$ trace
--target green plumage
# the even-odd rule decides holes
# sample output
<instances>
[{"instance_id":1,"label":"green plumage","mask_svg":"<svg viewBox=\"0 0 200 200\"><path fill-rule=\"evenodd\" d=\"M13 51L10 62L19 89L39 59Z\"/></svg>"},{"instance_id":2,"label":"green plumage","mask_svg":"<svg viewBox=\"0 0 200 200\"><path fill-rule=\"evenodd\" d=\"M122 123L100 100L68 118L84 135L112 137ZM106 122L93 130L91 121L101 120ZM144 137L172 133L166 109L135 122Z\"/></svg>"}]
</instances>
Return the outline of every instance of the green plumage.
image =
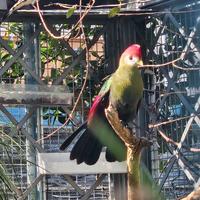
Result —
<instances>
[{"instance_id":1,"label":"green plumage","mask_svg":"<svg viewBox=\"0 0 200 200\"><path fill-rule=\"evenodd\" d=\"M128 122L134 118L135 118L141 98L142 98L143 90L143 81L136 63L135 65L131 66L123 62L124 58L125 57L121 57L122 61L121 60L120 65L116 71L112 76L112 79L110 87L110 103L113 107L117 109L120 117L123 121Z\"/></svg>"},{"instance_id":2,"label":"green plumage","mask_svg":"<svg viewBox=\"0 0 200 200\"><path fill-rule=\"evenodd\" d=\"M126 148L123 142L114 131L107 119L105 115L105 109L110 105L117 110L119 117L124 123L128 123L135 118L142 98L143 88L143 82L138 68L142 63L141 47L137 44L133 44L126 49L120 58L118 69L108 78L102 87L99 93L96 97L90 109L88 116L87 122L80 127L68 138L64 142L59 149L63 150L69 145L78 134L82 132L82 134L78 140L75 144L71 152L70 159L76 159L78 164L84 162L89 165L96 163L101 153L102 147L106 147L106 160L111 162L116 160L121 161L126 159Z\"/></svg>"}]
</instances>

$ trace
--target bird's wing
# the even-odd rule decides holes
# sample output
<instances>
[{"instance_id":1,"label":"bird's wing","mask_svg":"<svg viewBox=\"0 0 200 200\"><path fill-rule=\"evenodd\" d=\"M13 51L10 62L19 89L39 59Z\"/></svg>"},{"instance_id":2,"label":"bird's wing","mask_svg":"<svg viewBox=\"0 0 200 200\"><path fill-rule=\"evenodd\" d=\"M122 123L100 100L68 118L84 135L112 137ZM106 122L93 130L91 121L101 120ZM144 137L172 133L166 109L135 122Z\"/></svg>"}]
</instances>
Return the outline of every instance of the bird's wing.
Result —
<instances>
[{"instance_id":1,"label":"bird's wing","mask_svg":"<svg viewBox=\"0 0 200 200\"><path fill-rule=\"evenodd\" d=\"M107 106L104 105L106 102L104 103L103 102L106 96L107 97L109 93L112 80L112 77L110 77L110 78L106 80L97 96L96 96L94 101L89 111L88 118L88 124L93 120L95 115L100 112ZM106 97L106 101L107 101L107 99Z\"/></svg>"},{"instance_id":2,"label":"bird's wing","mask_svg":"<svg viewBox=\"0 0 200 200\"><path fill-rule=\"evenodd\" d=\"M87 127L87 122L83 123L75 132L72 133L74 134L72 134L64 141L60 147L60 151L61 149L62 151L66 149L71 143L74 139L80 132L81 131Z\"/></svg>"},{"instance_id":3,"label":"bird's wing","mask_svg":"<svg viewBox=\"0 0 200 200\"><path fill-rule=\"evenodd\" d=\"M104 97L105 94L109 92L112 80L112 76L110 76L104 83L101 89L98 94L98 96Z\"/></svg>"},{"instance_id":4,"label":"bird's wing","mask_svg":"<svg viewBox=\"0 0 200 200\"><path fill-rule=\"evenodd\" d=\"M87 125L90 120L92 120L92 119L96 113L100 109L102 109L102 105L101 103L103 99L109 91L111 82L111 76L110 78L106 80L101 89L98 95L95 99L90 109L88 117L88 120L84 123L70 136L66 139L60 147L60 150L63 150L67 148L73 140L82 130L87 128Z\"/></svg>"}]
</instances>

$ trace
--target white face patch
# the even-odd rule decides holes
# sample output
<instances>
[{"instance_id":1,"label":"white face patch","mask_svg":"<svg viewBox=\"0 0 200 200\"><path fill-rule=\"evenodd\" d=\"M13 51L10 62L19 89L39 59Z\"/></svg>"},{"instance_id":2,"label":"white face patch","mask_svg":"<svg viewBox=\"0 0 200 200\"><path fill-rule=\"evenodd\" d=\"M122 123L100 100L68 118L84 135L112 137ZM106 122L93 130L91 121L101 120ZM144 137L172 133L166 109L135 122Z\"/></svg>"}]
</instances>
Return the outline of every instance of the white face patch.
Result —
<instances>
[{"instance_id":1,"label":"white face patch","mask_svg":"<svg viewBox=\"0 0 200 200\"><path fill-rule=\"evenodd\" d=\"M136 65L136 64L139 60L139 58L132 56L129 55L125 57L125 63L128 65L132 66Z\"/></svg>"}]
</instances>

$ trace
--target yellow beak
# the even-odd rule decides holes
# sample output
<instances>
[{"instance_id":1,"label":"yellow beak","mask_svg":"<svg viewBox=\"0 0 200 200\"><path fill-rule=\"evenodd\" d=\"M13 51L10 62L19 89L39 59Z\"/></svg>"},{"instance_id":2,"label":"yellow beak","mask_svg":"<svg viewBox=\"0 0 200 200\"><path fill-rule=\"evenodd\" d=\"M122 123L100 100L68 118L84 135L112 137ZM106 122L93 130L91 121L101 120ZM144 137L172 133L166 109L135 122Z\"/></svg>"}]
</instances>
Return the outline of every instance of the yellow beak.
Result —
<instances>
[{"instance_id":1,"label":"yellow beak","mask_svg":"<svg viewBox=\"0 0 200 200\"><path fill-rule=\"evenodd\" d=\"M143 62L144 61L140 60L136 63L140 66L138 66L139 69L142 65L143 67Z\"/></svg>"}]
</instances>

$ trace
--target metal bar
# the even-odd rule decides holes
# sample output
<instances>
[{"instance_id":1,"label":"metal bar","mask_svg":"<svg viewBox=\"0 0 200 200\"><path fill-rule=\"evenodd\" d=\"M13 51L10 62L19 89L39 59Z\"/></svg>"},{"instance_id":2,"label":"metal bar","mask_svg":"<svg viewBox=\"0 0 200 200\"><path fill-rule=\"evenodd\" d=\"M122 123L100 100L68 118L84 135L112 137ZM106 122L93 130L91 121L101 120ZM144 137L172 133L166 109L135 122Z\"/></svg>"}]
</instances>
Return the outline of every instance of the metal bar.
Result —
<instances>
[{"instance_id":1,"label":"metal bar","mask_svg":"<svg viewBox=\"0 0 200 200\"><path fill-rule=\"evenodd\" d=\"M19 60L20 63L28 72L40 85L45 85L45 83L31 70L28 66L25 61L21 60Z\"/></svg>"},{"instance_id":2,"label":"metal bar","mask_svg":"<svg viewBox=\"0 0 200 200\"><path fill-rule=\"evenodd\" d=\"M178 93L176 94L188 110L190 113L194 113L195 114L196 113L194 109L192 107L190 103L184 98L182 94ZM200 120L198 116L195 116L194 119L195 121L198 125L200 128ZM173 89L174 87L175 91L178 91L178 89L173 82Z\"/></svg>"},{"instance_id":3,"label":"metal bar","mask_svg":"<svg viewBox=\"0 0 200 200\"><path fill-rule=\"evenodd\" d=\"M34 147L39 151L37 152L43 153L46 151L40 146L41 145L37 143L35 139L32 138L34 137L32 137L28 134L24 128L19 129L21 130L22 134L26 136L27 140L29 140L33 146Z\"/></svg>"},{"instance_id":4,"label":"metal bar","mask_svg":"<svg viewBox=\"0 0 200 200\"><path fill-rule=\"evenodd\" d=\"M34 112L34 108L30 108L32 109L29 109L29 112L25 114L25 115L20 121L17 125L17 128L20 129L32 115Z\"/></svg>"},{"instance_id":5,"label":"metal bar","mask_svg":"<svg viewBox=\"0 0 200 200\"><path fill-rule=\"evenodd\" d=\"M4 40L0 37L0 42L9 53L13 56L5 65L0 68L0 76L2 76L6 71L7 70L8 70L15 61L18 60L21 55L28 46L28 44L26 44L21 47L20 48L17 52L16 52L9 47ZM9 50L13 50L11 51L9 51ZM10 48L7 48L8 47Z\"/></svg>"},{"instance_id":6,"label":"metal bar","mask_svg":"<svg viewBox=\"0 0 200 200\"><path fill-rule=\"evenodd\" d=\"M77 54L73 49L68 42L68 39L64 38L63 38L60 40L62 45L66 47L72 56L75 57L77 56ZM60 34L56 29L55 30L51 24L48 24L49 30L54 34L59 35Z\"/></svg>"},{"instance_id":7,"label":"metal bar","mask_svg":"<svg viewBox=\"0 0 200 200\"><path fill-rule=\"evenodd\" d=\"M43 81L30 69L25 61L18 57L25 51L25 50L30 44L39 33L40 31L40 29L39 29L37 30L36 30L34 35L31 37L30 38L28 42L24 45L16 52L0 37L0 42L5 49L12 55L13 55L13 57L8 63L7 62L5 66L0 69L0 75L1 77L4 72L17 60L18 60L18 61L31 75L39 84L44 85Z\"/></svg>"},{"instance_id":8,"label":"metal bar","mask_svg":"<svg viewBox=\"0 0 200 200\"><path fill-rule=\"evenodd\" d=\"M170 153L172 153L176 158L178 164L182 169L182 170L185 174L189 181L193 181L191 182L195 183L195 180L192 174L189 170L189 169L191 170L190 166L188 165L186 159L184 159L184 155L175 150L173 150L174 148L173 149L169 147L170 149Z\"/></svg>"},{"instance_id":9,"label":"metal bar","mask_svg":"<svg viewBox=\"0 0 200 200\"><path fill-rule=\"evenodd\" d=\"M174 152L173 150L173 155L176 156L177 160L178 163L189 180L194 182L195 184L195 180L189 170L187 169L186 168L183 162L178 153L178 152L181 148L183 143L184 142L189 131L190 127L192 123L195 118L194 116L191 116L191 117L188 121L185 128L183 133L182 134L180 141L176 150ZM184 97L183 95L177 92L176 94L185 106L189 111L191 113L195 113L195 111L189 103ZM168 82L172 88L176 91L178 91L178 89L174 83L172 79L171 79L166 71L167 70L162 70L164 73L168 81ZM195 120L198 125L200 125L200 119L196 116L196 120ZM196 108L198 109L197 105Z\"/></svg>"},{"instance_id":10,"label":"metal bar","mask_svg":"<svg viewBox=\"0 0 200 200\"><path fill-rule=\"evenodd\" d=\"M158 109L163 107L161 106L163 106L165 102L168 97L168 95L167 95L163 96L163 98L161 100L159 105L157 109L160 110ZM169 93L171 89L170 84L168 84L166 92L168 94Z\"/></svg>"},{"instance_id":11,"label":"metal bar","mask_svg":"<svg viewBox=\"0 0 200 200\"><path fill-rule=\"evenodd\" d=\"M0 3L0 10L7 10L7 1L5 0L1 0Z\"/></svg>"},{"instance_id":12,"label":"metal bar","mask_svg":"<svg viewBox=\"0 0 200 200\"><path fill-rule=\"evenodd\" d=\"M66 180L67 180L69 184L73 186L74 188L80 195L84 195L86 193L76 184L75 180L74 182L73 180L69 175L65 174L64 176Z\"/></svg>"},{"instance_id":13,"label":"metal bar","mask_svg":"<svg viewBox=\"0 0 200 200\"><path fill-rule=\"evenodd\" d=\"M35 141L37 140L34 140L31 136L27 134L25 129L23 128L18 129L18 127L17 129L17 130L22 132L23 135L25 135L27 139L31 142L34 147L37 148L38 151L42 153L43 152L45 152L43 148ZM17 128L18 126L18 124L17 120L12 116L2 104L0 104L0 109L8 118Z\"/></svg>"},{"instance_id":14,"label":"metal bar","mask_svg":"<svg viewBox=\"0 0 200 200\"><path fill-rule=\"evenodd\" d=\"M33 106L52 105L52 104L57 105L71 105L73 94L69 92L68 88L66 86L56 85L51 85L49 88L47 85L43 85L35 84L37 85L29 84L3 84L1 85L0 86L0 103L5 104L23 105L28 104Z\"/></svg>"},{"instance_id":15,"label":"metal bar","mask_svg":"<svg viewBox=\"0 0 200 200\"><path fill-rule=\"evenodd\" d=\"M194 178L190 172L186 167L184 163L181 158L180 158L178 154L175 154L175 155L177 159L177 161L179 165L182 169L189 181L193 181L191 182L195 183L195 179Z\"/></svg>"},{"instance_id":16,"label":"metal bar","mask_svg":"<svg viewBox=\"0 0 200 200\"><path fill-rule=\"evenodd\" d=\"M153 51L155 47L160 36L160 35L164 29L164 26L166 22L168 17L166 16L168 15L165 15L163 21L163 26L160 26L158 31L157 32L157 36L156 34L155 38L151 39L153 40L152 43L153 45L150 46L149 49L150 52L148 56L151 57L152 57L153 53Z\"/></svg>"},{"instance_id":17,"label":"metal bar","mask_svg":"<svg viewBox=\"0 0 200 200\"><path fill-rule=\"evenodd\" d=\"M159 185L159 190L161 191L164 185L164 184L168 177L170 172L171 172L173 166L176 160L176 157L174 156L172 156L171 160L170 160L166 169L165 170L165 174L162 179L160 184Z\"/></svg>"},{"instance_id":18,"label":"metal bar","mask_svg":"<svg viewBox=\"0 0 200 200\"><path fill-rule=\"evenodd\" d=\"M178 92L180 90L176 87L175 82L174 84L172 77L171 79L165 69L161 69L163 73L166 77L168 81L168 85L169 83L174 90L175 91L177 91L176 95L178 96L181 101L191 114L194 113L195 115L195 111L194 108L192 108L191 104L184 98L183 94L182 94ZM200 125L200 120L198 116L194 116L196 117L194 118L196 122L198 125L199 127Z\"/></svg>"},{"instance_id":19,"label":"metal bar","mask_svg":"<svg viewBox=\"0 0 200 200\"><path fill-rule=\"evenodd\" d=\"M85 200L89 199L90 196L93 191L97 186L101 184L101 183L105 177L106 175L105 174L101 174L94 184L92 185L90 189L86 191L86 193L82 198L81 196L80 200Z\"/></svg>"},{"instance_id":20,"label":"metal bar","mask_svg":"<svg viewBox=\"0 0 200 200\"><path fill-rule=\"evenodd\" d=\"M37 180L37 170L36 165L32 164L37 162L36 159L36 149L32 144L32 142L26 138L26 159L29 161L26 166L27 168L27 184L31 184L31 185L28 189L27 195L29 200L34 199L38 199L38 194L37 187L34 187L35 180ZM31 71L35 74L34 75L38 77L38 71L36 67L35 68L36 60L36 52L38 44L38 41L36 37L33 38L35 38L29 46L29 47L25 49L24 55L24 59L28 65L30 67L25 67L27 71ZM30 135L35 141L37 138L37 109L34 109L34 111L31 116L27 121L26 129L27 131L27 135ZM32 35L39 35L35 33L36 29L36 25L33 23L25 23L23 24L24 34L24 42L25 44L29 43L32 37ZM25 75L25 83L28 84L36 84L36 81L32 73L31 73ZM31 107L30 107L26 109L31 112Z\"/></svg>"},{"instance_id":21,"label":"metal bar","mask_svg":"<svg viewBox=\"0 0 200 200\"><path fill-rule=\"evenodd\" d=\"M178 150L180 150L184 141L185 140L188 133L190 129L190 127L194 119L194 117L191 117L188 121L183 132L179 143L178 142L178 146L177 149L175 153L178 153Z\"/></svg>"},{"instance_id":22,"label":"metal bar","mask_svg":"<svg viewBox=\"0 0 200 200\"><path fill-rule=\"evenodd\" d=\"M41 181L44 176L45 175L41 174L39 176L35 178L33 182L31 184L23 194L22 196L17 199L20 200L25 200L29 194L30 194L33 189L34 188L35 188L40 181Z\"/></svg>"},{"instance_id":23,"label":"metal bar","mask_svg":"<svg viewBox=\"0 0 200 200\"><path fill-rule=\"evenodd\" d=\"M0 105L0 109L12 123L16 126L17 126L18 122L17 121L9 111L1 104Z\"/></svg>"},{"instance_id":24,"label":"metal bar","mask_svg":"<svg viewBox=\"0 0 200 200\"><path fill-rule=\"evenodd\" d=\"M86 49L83 49L82 51L76 58L71 65L64 69L61 75L54 81L53 82L54 85L60 84L61 81L65 78L69 71L78 64L79 64L81 60L84 56L86 53ZM98 40L103 33L105 29L105 27L100 30L96 31L92 40L88 45L88 49L90 49Z\"/></svg>"},{"instance_id":25,"label":"metal bar","mask_svg":"<svg viewBox=\"0 0 200 200\"><path fill-rule=\"evenodd\" d=\"M35 53L35 71L38 77L41 77L42 70L41 57L41 50L40 41L41 43L39 36L35 38L35 43L34 47ZM36 116L36 120L37 124L36 125L37 134L36 139L42 138L41 137L41 135L43 135L42 123L43 119L42 114L42 108L38 106ZM44 200L45 198L44 188L45 186L44 181L40 181L40 182L37 186L37 200ZM39 29L40 31L41 27L41 26L38 22L36 25L35 23L35 31ZM42 146L44 141L37 143L37 144ZM42 147L42 149L44 153L44 149ZM37 169L37 174L39 174L38 171ZM37 160L37 164L38 164L38 160L36 159ZM33 108L34 110L34 105Z\"/></svg>"},{"instance_id":26,"label":"metal bar","mask_svg":"<svg viewBox=\"0 0 200 200\"><path fill-rule=\"evenodd\" d=\"M196 189L200 186L200 177L199 177L195 185L194 186L195 190Z\"/></svg>"},{"instance_id":27,"label":"metal bar","mask_svg":"<svg viewBox=\"0 0 200 200\"><path fill-rule=\"evenodd\" d=\"M38 153L37 157L38 159L38 166L40 166L39 170L38 168L40 174L54 174L61 175L66 174L70 175L77 174L77 172L80 174L100 174L113 173L111 174L127 173L127 169L126 162L107 162L105 158L105 152L102 152L99 158L98 162L91 166L84 163L82 163L78 165L77 164L75 160L70 160L70 153L62 153L58 152L60 153Z\"/></svg>"},{"instance_id":28,"label":"metal bar","mask_svg":"<svg viewBox=\"0 0 200 200\"><path fill-rule=\"evenodd\" d=\"M200 59L200 55L199 51L200 52L198 48L196 46L192 41L193 38L197 30L197 28L199 24L200 20L197 20L197 22L193 29L190 33L189 36L186 34L184 30L174 17L170 12L168 15L170 19L174 25L185 38L188 38L188 40L186 45L183 51L183 53L184 55L186 51L187 53L187 50L189 47L190 46L194 53L197 57L199 59ZM182 55L181 56L182 58Z\"/></svg>"}]
</instances>

